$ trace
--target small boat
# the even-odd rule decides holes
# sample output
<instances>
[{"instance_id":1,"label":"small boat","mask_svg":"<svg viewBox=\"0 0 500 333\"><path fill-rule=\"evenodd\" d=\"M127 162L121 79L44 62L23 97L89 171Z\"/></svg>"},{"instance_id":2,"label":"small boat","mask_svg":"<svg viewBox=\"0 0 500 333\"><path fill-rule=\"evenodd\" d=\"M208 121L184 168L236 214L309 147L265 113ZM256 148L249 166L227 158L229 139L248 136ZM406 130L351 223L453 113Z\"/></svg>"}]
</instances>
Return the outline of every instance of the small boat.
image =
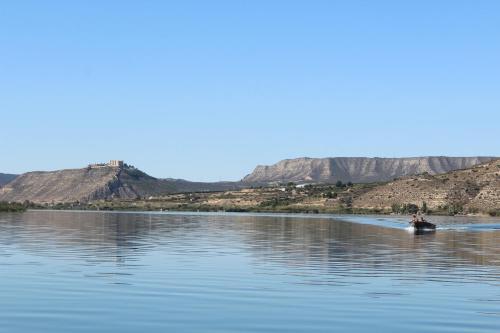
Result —
<instances>
[{"instance_id":1,"label":"small boat","mask_svg":"<svg viewBox=\"0 0 500 333\"><path fill-rule=\"evenodd\" d=\"M410 222L410 224L416 231L427 230L434 230L436 229L436 225L432 223L425 221L420 221L416 222Z\"/></svg>"}]
</instances>

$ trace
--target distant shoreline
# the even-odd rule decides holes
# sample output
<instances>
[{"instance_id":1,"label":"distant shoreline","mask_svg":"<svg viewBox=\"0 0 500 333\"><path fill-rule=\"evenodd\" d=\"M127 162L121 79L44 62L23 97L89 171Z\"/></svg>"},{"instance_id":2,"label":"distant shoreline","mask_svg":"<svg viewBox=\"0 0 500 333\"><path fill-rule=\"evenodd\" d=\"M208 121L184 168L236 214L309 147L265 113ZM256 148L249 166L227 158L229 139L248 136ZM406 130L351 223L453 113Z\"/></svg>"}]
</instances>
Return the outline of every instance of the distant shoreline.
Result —
<instances>
[{"instance_id":1,"label":"distant shoreline","mask_svg":"<svg viewBox=\"0 0 500 333\"><path fill-rule=\"evenodd\" d=\"M9 210L9 202L17 202L25 208L85 209L98 210L195 211L256 212L328 214L372 214L387 215L392 214L407 215L419 212L430 215L481 215L500 216L500 162L495 160L468 168L435 175L426 172L382 182L360 183L337 181L333 183L305 183L283 182L265 185L235 184L217 183L219 185L200 188L201 184L175 180L162 180L156 179L139 170L120 161L112 161L107 164L92 165L86 168L45 173L32 173L21 175L0 190L0 199Z\"/></svg>"},{"instance_id":2,"label":"distant shoreline","mask_svg":"<svg viewBox=\"0 0 500 333\"><path fill-rule=\"evenodd\" d=\"M60 212L86 212L109 213L154 213L177 214L208 214L212 215L223 214L257 214L265 216L277 216L281 215L286 216L292 216L296 215L313 217L318 216L370 216L410 218L412 214L401 214L366 212L362 213L358 212L339 212L329 211L317 212L295 211L295 212L275 210L250 210L246 211L242 210L238 211L232 210L217 210L155 210L133 209L119 209L115 210L109 209L104 209L60 208L49 207L47 208L30 208L21 212L51 211ZM425 214L425 216L448 217L462 217L495 218L500 219L500 216L492 216L488 214L468 214L464 215L432 214Z\"/></svg>"}]
</instances>

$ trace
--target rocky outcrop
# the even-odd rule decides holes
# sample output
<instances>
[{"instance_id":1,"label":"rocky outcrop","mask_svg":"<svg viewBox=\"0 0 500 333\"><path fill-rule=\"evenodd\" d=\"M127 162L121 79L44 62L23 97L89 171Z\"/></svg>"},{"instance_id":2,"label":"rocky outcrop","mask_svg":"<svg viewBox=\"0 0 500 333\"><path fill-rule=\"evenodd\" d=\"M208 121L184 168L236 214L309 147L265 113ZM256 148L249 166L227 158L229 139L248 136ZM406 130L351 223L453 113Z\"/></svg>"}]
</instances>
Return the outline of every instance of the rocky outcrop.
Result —
<instances>
[{"instance_id":1,"label":"rocky outcrop","mask_svg":"<svg viewBox=\"0 0 500 333\"><path fill-rule=\"evenodd\" d=\"M197 191L210 191L236 189L242 187L240 183L223 182L217 183L200 183L174 179L159 179L152 177L137 169L127 167L123 168L107 166L92 167L45 172L30 172L21 175L11 182L0 189L0 201L22 202L26 200L37 203L49 203L86 202L94 200L119 198L124 199L134 199L142 197L155 196L171 193Z\"/></svg>"},{"instance_id":2,"label":"rocky outcrop","mask_svg":"<svg viewBox=\"0 0 500 333\"><path fill-rule=\"evenodd\" d=\"M438 174L460 169L469 168L475 165L493 160L493 157L440 157L385 158L347 157L323 158L301 158L284 160L270 166L259 166L241 181L248 183L293 182L316 182L333 183L339 180L346 182L360 183L390 181L395 178L424 173Z\"/></svg>"}]
</instances>

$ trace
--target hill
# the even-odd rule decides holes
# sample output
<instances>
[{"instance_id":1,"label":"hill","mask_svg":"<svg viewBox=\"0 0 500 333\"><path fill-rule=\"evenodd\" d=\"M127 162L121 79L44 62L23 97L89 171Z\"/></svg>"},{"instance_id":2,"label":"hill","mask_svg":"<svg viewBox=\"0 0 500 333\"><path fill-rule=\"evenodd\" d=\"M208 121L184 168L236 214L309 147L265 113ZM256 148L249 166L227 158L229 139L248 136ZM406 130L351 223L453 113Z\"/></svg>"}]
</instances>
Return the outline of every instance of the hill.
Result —
<instances>
[{"instance_id":1,"label":"hill","mask_svg":"<svg viewBox=\"0 0 500 333\"><path fill-rule=\"evenodd\" d=\"M17 175L13 174L8 174L0 173L0 187L8 183L17 177Z\"/></svg>"},{"instance_id":2,"label":"hill","mask_svg":"<svg viewBox=\"0 0 500 333\"><path fill-rule=\"evenodd\" d=\"M0 201L22 202L27 200L36 203L69 202L86 202L94 200L118 198L123 199L133 199L143 197L160 195L169 193L199 191L211 191L235 189L241 187L241 184L228 182L210 183L191 182L177 179L158 179L148 175L138 169L130 167L103 166L45 172L30 172L21 175L5 186L0 189Z\"/></svg>"},{"instance_id":3,"label":"hill","mask_svg":"<svg viewBox=\"0 0 500 333\"><path fill-rule=\"evenodd\" d=\"M109 202L94 202L90 209L127 209L170 210L233 211L277 212L312 212L335 213L399 213L408 214L414 209L422 208L425 201L428 212L447 214L480 213L494 215L500 214L500 160L475 166L468 169L459 170L437 175L424 174L408 177L385 183L336 184L320 184L300 186L294 185L261 187L219 192L173 194L153 197L143 201L125 202L120 200ZM89 209L85 204L81 209Z\"/></svg>"},{"instance_id":4,"label":"hill","mask_svg":"<svg viewBox=\"0 0 500 333\"><path fill-rule=\"evenodd\" d=\"M438 175L422 174L417 176L407 177L390 182L384 185L378 186L354 199L353 206L370 209L375 208L397 210L398 205L409 204L420 206L425 202L428 209L452 213L496 212L500 210L500 159L462 170L458 170Z\"/></svg>"},{"instance_id":5,"label":"hill","mask_svg":"<svg viewBox=\"0 0 500 333\"><path fill-rule=\"evenodd\" d=\"M469 167L496 159L492 157L449 157L440 156L436 157L387 158L347 157L321 158L301 158L284 160L270 166L257 166L253 172L241 181L248 183L295 182L311 182L334 183L339 180L344 182L363 183L389 181L395 178L427 172L432 175Z\"/></svg>"}]
</instances>

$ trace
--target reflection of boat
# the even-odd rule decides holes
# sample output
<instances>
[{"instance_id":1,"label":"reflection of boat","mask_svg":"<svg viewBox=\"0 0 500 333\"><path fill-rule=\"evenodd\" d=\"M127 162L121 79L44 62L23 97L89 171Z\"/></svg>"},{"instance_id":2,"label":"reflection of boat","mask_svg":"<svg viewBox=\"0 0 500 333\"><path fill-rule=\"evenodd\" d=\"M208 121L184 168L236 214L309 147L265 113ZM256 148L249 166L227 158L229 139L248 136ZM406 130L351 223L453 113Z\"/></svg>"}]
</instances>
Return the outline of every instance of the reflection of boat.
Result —
<instances>
[{"instance_id":1,"label":"reflection of boat","mask_svg":"<svg viewBox=\"0 0 500 333\"><path fill-rule=\"evenodd\" d=\"M431 230L435 230L436 229L436 225L432 223L425 221L420 221L416 222L410 222L410 225L417 231Z\"/></svg>"}]
</instances>

